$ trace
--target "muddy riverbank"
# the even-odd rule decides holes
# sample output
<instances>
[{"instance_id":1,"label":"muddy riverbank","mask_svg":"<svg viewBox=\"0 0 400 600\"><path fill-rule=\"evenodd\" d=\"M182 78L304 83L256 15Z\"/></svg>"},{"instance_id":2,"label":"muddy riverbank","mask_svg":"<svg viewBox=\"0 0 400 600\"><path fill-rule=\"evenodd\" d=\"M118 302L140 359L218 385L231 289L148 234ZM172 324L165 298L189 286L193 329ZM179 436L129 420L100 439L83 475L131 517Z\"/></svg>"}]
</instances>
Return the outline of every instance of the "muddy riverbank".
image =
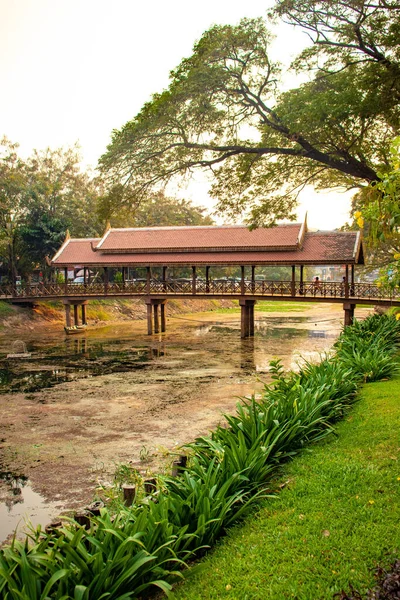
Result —
<instances>
[{"instance_id":1,"label":"muddy riverbank","mask_svg":"<svg viewBox=\"0 0 400 600\"><path fill-rule=\"evenodd\" d=\"M167 333L150 337L146 335L144 322L114 323L104 327L90 328L79 338L65 338L57 324L34 331L19 331L18 336L26 345L31 358L18 360L5 359L12 338L3 332L0 341L2 379L0 383L0 408L2 419L0 450L0 469L3 473L0 497L7 515L25 507L29 513L29 493L39 494L49 517L67 508L78 508L91 501L99 485L112 481L116 466L121 463L131 463L144 472L164 470L180 446L215 427L223 413L234 411L238 397L260 392L268 376L269 360L280 356L286 368L294 368L300 355L313 359L332 345L343 325L343 308L336 305L317 304L300 312L256 313L256 334L254 339L240 340L240 314L234 311L221 313L200 313L185 315L168 314ZM42 511L35 521L46 518ZM12 478L11 473L20 477L19 482ZM359 317L368 310L360 309Z\"/></svg>"}]
</instances>

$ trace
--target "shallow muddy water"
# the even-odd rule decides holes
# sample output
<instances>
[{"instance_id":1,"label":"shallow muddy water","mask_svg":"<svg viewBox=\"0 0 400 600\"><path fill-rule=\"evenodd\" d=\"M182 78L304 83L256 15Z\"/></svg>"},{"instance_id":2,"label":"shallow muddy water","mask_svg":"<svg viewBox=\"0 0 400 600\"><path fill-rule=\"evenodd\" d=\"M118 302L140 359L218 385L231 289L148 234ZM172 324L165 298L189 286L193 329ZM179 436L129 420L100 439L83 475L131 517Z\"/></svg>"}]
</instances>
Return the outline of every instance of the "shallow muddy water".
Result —
<instances>
[{"instance_id":1,"label":"shallow muddy water","mask_svg":"<svg viewBox=\"0 0 400 600\"><path fill-rule=\"evenodd\" d=\"M197 314L167 319L167 333L148 337L145 322L115 324L87 331L81 336L65 337L59 327L36 334L18 334L31 356L25 359L5 359L13 340L3 337L0 342L0 406L2 421L0 468L8 477L0 477L0 540L4 540L24 515L44 525L62 509L77 508L90 501L98 486L112 480L116 465L129 462L144 472L164 469L167 455L171 461L179 447L216 426L223 413L233 412L239 397L259 393L267 380L270 360L279 357L286 369L295 369L300 356L317 361L320 353L328 350L341 330L343 314L341 307L318 305L302 313L267 314L256 313L255 339L240 340L240 316L237 312Z\"/></svg>"}]
</instances>

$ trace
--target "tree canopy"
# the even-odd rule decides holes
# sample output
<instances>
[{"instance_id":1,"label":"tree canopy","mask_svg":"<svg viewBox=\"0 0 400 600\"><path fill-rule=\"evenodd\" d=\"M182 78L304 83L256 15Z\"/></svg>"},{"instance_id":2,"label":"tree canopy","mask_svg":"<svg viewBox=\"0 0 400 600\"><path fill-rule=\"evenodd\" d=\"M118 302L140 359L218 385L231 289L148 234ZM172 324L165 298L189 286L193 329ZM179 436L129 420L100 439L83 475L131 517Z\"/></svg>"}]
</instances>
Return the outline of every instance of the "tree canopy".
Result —
<instances>
[{"instance_id":1,"label":"tree canopy","mask_svg":"<svg viewBox=\"0 0 400 600\"><path fill-rule=\"evenodd\" d=\"M18 146L4 137L0 142L0 275L14 282L17 275L26 277L36 270L40 270L45 276L48 271L46 256L52 257L63 242L68 228L73 237L100 236L109 220L114 226L190 225L213 224L212 218L204 214L205 209L192 205L189 201L166 197L162 192L151 195L138 207L126 206L126 191L121 184L108 189L101 178L81 170L78 148L35 151L24 161L18 154Z\"/></svg>"},{"instance_id":2,"label":"tree canopy","mask_svg":"<svg viewBox=\"0 0 400 600\"><path fill-rule=\"evenodd\" d=\"M238 26L214 26L195 44L192 56L184 59L171 73L169 89L154 95L134 119L113 134L111 143L100 161L100 166L110 179L129 188L129 202L140 202L148 193L178 176L190 176L195 169L206 169L212 173L211 195L218 200L217 210L236 218L244 212L253 224L267 224L281 218L293 217L298 193L307 183L319 188L343 186L347 188L360 187L380 179L380 173L389 167L388 152L389 142L398 132L400 83L399 70L400 5L394 1L338 0L319 2L313 0L278 0L270 19L282 19L310 33L311 45L296 60L293 67L306 78L305 82L290 91L281 92L281 66L270 59L269 52L272 37L263 19L243 19Z\"/></svg>"}]
</instances>

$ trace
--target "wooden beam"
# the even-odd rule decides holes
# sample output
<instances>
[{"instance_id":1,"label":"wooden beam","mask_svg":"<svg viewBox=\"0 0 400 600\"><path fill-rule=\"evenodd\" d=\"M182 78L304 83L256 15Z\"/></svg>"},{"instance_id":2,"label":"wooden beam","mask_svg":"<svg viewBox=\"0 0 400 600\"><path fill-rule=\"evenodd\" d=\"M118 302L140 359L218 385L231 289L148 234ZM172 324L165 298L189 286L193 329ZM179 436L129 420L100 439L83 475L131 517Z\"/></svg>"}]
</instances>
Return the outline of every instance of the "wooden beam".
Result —
<instances>
[{"instance_id":1,"label":"wooden beam","mask_svg":"<svg viewBox=\"0 0 400 600\"><path fill-rule=\"evenodd\" d=\"M243 264L241 267L241 295L244 295L245 293L245 267Z\"/></svg>"},{"instance_id":2,"label":"wooden beam","mask_svg":"<svg viewBox=\"0 0 400 600\"><path fill-rule=\"evenodd\" d=\"M165 302L161 302L160 306L161 308L161 332L165 332L166 330L166 325L165 306Z\"/></svg>"},{"instance_id":3,"label":"wooden beam","mask_svg":"<svg viewBox=\"0 0 400 600\"><path fill-rule=\"evenodd\" d=\"M66 327L71 327L71 312L70 308L71 308L70 304L65 304L65 309L66 323Z\"/></svg>"},{"instance_id":4,"label":"wooden beam","mask_svg":"<svg viewBox=\"0 0 400 600\"><path fill-rule=\"evenodd\" d=\"M304 290L304 265L300 265L300 293L303 294Z\"/></svg>"},{"instance_id":5,"label":"wooden beam","mask_svg":"<svg viewBox=\"0 0 400 600\"><path fill-rule=\"evenodd\" d=\"M152 335L153 331L152 322L152 307L151 303L147 303L147 321L148 335Z\"/></svg>"},{"instance_id":6,"label":"wooden beam","mask_svg":"<svg viewBox=\"0 0 400 600\"><path fill-rule=\"evenodd\" d=\"M196 278L197 280L196 266L192 266L192 294L195 295L196 295Z\"/></svg>"},{"instance_id":7,"label":"wooden beam","mask_svg":"<svg viewBox=\"0 0 400 600\"><path fill-rule=\"evenodd\" d=\"M146 288L147 294L150 294L151 276L151 268L152 267L148 266L146 268Z\"/></svg>"},{"instance_id":8,"label":"wooden beam","mask_svg":"<svg viewBox=\"0 0 400 600\"><path fill-rule=\"evenodd\" d=\"M153 304L154 310L154 333L159 333L159 328L160 330L159 323L159 314L158 310L159 306L158 302Z\"/></svg>"},{"instance_id":9,"label":"wooden beam","mask_svg":"<svg viewBox=\"0 0 400 600\"><path fill-rule=\"evenodd\" d=\"M296 279L295 281L296 273L296 269L295 265L292 265L292 269L291 288L291 294L294 298L296 295Z\"/></svg>"}]
</instances>

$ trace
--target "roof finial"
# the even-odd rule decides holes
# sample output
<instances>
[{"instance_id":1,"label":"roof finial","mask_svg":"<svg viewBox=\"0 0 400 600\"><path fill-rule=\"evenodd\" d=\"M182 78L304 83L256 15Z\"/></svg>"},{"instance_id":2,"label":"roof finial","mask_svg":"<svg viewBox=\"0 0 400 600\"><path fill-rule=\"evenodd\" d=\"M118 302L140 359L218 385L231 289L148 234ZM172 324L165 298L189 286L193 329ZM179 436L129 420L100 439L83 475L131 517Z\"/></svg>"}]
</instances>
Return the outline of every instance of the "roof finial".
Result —
<instances>
[{"instance_id":1,"label":"roof finial","mask_svg":"<svg viewBox=\"0 0 400 600\"><path fill-rule=\"evenodd\" d=\"M66 231L65 240L64 238L64 243L68 241L70 239L71 239L70 233L68 228Z\"/></svg>"},{"instance_id":2,"label":"roof finial","mask_svg":"<svg viewBox=\"0 0 400 600\"><path fill-rule=\"evenodd\" d=\"M111 225L110 220L107 220L105 227L105 230L103 235L108 232L111 228Z\"/></svg>"}]
</instances>

